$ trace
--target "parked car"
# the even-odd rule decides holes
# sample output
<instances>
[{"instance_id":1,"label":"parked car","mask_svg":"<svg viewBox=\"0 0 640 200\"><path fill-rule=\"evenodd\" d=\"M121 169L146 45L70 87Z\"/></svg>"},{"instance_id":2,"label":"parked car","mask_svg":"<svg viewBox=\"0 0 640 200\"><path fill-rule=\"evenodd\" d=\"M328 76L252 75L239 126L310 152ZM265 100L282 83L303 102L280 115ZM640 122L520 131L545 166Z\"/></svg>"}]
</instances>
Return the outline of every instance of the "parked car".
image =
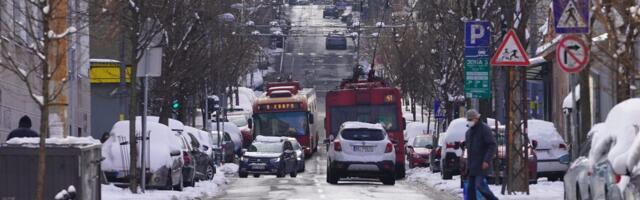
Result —
<instances>
[{"instance_id":1,"label":"parked car","mask_svg":"<svg viewBox=\"0 0 640 200\"><path fill-rule=\"evenodd\" d=\"M563 138L557 131L553 123L540 120L528 120L528 135L535 150L538 159L537 162L537 177L547 177L549 181L556 181L562 178L569 166L571 159L567 146Z\"/></svg>"},{"instance_id":2,"label":"parked car","mask_svg":"<svg viewBox=\"0 0 640 200\"><path fill-rule=\"evenodd\" d=\"M242 155L238 172L240 178L246 178L249 174L253 174L254 177L258 177L262 174L272 174L279 178L285 177L288 173L292 177L297 177L297 157L292 144L288 139L280 137L259 136L246 151Z\"/></svg>"},{"instance_id":3,"label":"parked car","mask_svg":"<svg viewBox=\"0 0 640 200\"><path fill-rule=\"evenodd\" d=\"M638 178L640 161L640 140L637 136L640 132L640 98L632 98L624 101L613 107L610 111L603 125L592 127L593 134L591 140L591 145L588 156L579 158L571 164L564 177L565 199L637 199Z\"/></svg>"},{"instance_id":4,"label":"parked car","mask_svg":"<svg viewBox=\"0 0 640 200\"><path fill-rule=\"evenodd\" d=\"M452 176L460 174L459 170L460 166L460 156L462 156L462 150L460 146L463 141L464 143L466 131L468 130L466 118L459 118L450 122L450 123L445 133L440 137L444 138L441 150L441 156L440 165L441 175L444 180L452 179Z\"/></svg>"},{"instance_id":5,"label":"parked car","mask_svg":"<svg viewBox=\"0 0 640 200\"><path fill-rule=\"evenodd\" d=\"M222 156L222 158L217 158L220 160L226 163L230 163L234 162L236 155L234 150L235 148L235 144L227 132L223 132L213 131L211 133L213 138L212 141L214 144L213 146L213 150L217 152L218 154ZM218 145L218 137L221 141L219 147Z\"/></svg>"},{"instance_id":6,"label":"parked car","mask_svg":"<svg viewBox=\"0 0 640 200\"><path fill-rule=\"evenodd\" d=\"M417 122L408 122L406 126L406 128L404 132L404 137L405 143L409 144L413 144L413 140L416 136L425 135L432 135L434 134L435 124L432 123L431 126L428 126L427 123Z\"/></svg>"},{"instance_id":7,"label":"parked car","mask_svg":"<svg viewBox=\"0 0 640 200\"><path fill-rule=\"evenodd\" d=\"M179 142L183 157L184 164L182 170L183 182L184 186L191 187L195 186L196 176L196 163L194 160L194 151L190 143L186 138L187 136L180 133L176 133L176 136L179 137Z\"/></svg>"},{"instance_id":8,"label":"parked car","mask_svg":"<svg viewBox=\"0 0 640 200\"><path fill-rule=\"evenodd\" d=\"M434 148L433 143L433 137L430 135L419 135L412 139L412 143L408 143L407 150L408 154L407 159L409 162L409 168L422 167L429 167L429 158L431 153Z\"/></svg>"},{"instance_id":9,"label":"parked car","mask_svg":"<svg viewBox=\"0 0 640 200\"><path fill-rule=\"evenodd\" d=\"M242 137L243 144L242 148L246 148L250 145L253 140L253 136L251 130L248 125L249 121L249 118L245 117L247 116L243 114L238 114L234 113L235 114L228 115L227 117L230 122L234 124L240 129Z\"/></svg>"},{"instance_id":10,"label":"parked car","mask_svg":"<svg viewBox=\"0 0 640 200\"><path fill-rule=\"evenodd\" d=\"M147 186L163 189L169 189L182 190L183 186L183 181L182 170L184 162L182 153L179 144L179 138L173 133L169 127L159 123L148 121L147 126L149 137L148 144L150 149L148 159L145 159L149 170L146 170ZM101 163L101 167L106 177L107 181L122 184L128 183L129 179L129 121L120 121L115 123L109 133L110 137L102 144L102 155L104 159ZM141 122L136 120L136 132L141 133Z\"/></svg>"},{"instance_id":11,"label":"parked car","mask_svg":"<svg viewBox=\"0 0 640 200\"><path fill-rule=\"evenodd\" d=\"M346 50L347 48L347 41L346 37L343 33L335 31L331 32L326 38L325 45L327 50Z\"/></svg>"},{"instance_id":12,"label":"parked car","mask_svg":"<svg viewBox=\"0 0 640 200\"><path fill-rule=\"evenodd\" d=\"M238 126L233 123L229 122L220 122L220 128L221 130L229 135L234 144L233 146L233 150L236 155L240 155L241 149L242 149L243 139L242 133ZM212 122L211 124L212 130L216 131L217 129L216 122Z\"/></svg>"},{"instance_id":13,"label":"parked car","mask_svg":"<svg viewBox=\"0 0 640 200\"><path fill-rule=\"evenodd\" d=\"M330 5L326 6L325 5L323 12L323 18L333 18L337 19L340 15L339 14L338 8L337 10L336 6Z\"/></svg>"},{"instance_id":14,"label":"parked car","mask_svg":"<svg viewBox=\"0 0 640 200\"><path fill-rule=\"evenodd\" d=\"M429 166L431 170L432 173L437 173L441 171L441 163L440 165L442 150L442 145L444 142L444 133L441 133L438 142L438 144L436 144L434 151L429 155L433 157L433 159L430 159L430 163Z\"/></svg>"},{"instance_id":15,"label":"parked car","mask_svg":"<svg viewBox=\"0 0 640 200\"><path fill-rule=\"evenodd\" d=\"M346 26L351 26L351 25L353 22L353 14L350 12L346 12L342 14L341 13L340 20L344 23L348 25Z\"/></svg>"},{"instance_id":16,"label":"parked car","mask_svg":"<svg viewBox=\"0 0 640 200\"><path fill-rule=\"evenodd\" d=\"M210 153L206 153L211 149L207 148L204 148L202 144L198 138L194 134L190 132L185 132L187 141L188 141L192 148L191 154L193 161L196 165L195 176L195 181L206 180L212 180L215 174L216 170L214 163L213 158ZM194 187L194 184L190 185Z\"/></svg>"},{"instance_id":17,"label":"parked car","mask_svg":"<svg viewBox=\"0 0 640 200\"><path fill-rule=\"evenodd\" d=\"M382 125L359 122L344 122L334 140L330 142L330 146L328 150L327 165L327 176L326 181L331 184L337 184L340 179L350 177L375 178L380 179L383 184L388 185L395 185L395 149L386 132Z\"/></svg>"}]
</instances>

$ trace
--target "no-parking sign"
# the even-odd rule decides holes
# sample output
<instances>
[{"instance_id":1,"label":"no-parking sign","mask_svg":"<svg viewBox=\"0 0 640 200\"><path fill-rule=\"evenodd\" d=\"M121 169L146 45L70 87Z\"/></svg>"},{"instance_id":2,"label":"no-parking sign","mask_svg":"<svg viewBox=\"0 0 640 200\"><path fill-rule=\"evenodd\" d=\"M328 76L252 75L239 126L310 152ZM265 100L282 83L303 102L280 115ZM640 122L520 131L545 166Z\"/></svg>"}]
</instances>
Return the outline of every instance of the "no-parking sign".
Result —
<instances>
[{"instance_id":1,"label":"no-parking sign","mask_svg":"<svg viewBox=\"0 0 640 200\"><path fill-rule=\"evenodd\" d=\"M577 36L573 35L568 35L561 39L556 48L556 59L558 63L563 70L568 73L575 73L581 71L586 65L589 61L589 48L583 40Z\"/></svg>"}]
</instances>

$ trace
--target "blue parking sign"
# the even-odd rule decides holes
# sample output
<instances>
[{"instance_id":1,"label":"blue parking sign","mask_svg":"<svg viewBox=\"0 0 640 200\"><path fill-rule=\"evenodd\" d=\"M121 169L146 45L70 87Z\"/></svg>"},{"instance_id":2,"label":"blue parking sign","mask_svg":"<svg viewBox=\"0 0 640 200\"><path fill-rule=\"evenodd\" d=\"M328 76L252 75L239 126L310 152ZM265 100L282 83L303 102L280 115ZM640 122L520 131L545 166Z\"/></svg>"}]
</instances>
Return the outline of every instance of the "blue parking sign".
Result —
<instances>
[{"instance_id":1,"label":"blue parking sign","mask_svg":"<svg viewBox=\"0 0 640 200\"><path fill-rule=\"evenodd\" d=\"M490 38L491 34L490 29L490 22L485 20L480 21L469 21L465 22L465 47L486 47L490 45Z\"/></svg>"}]
</instances>

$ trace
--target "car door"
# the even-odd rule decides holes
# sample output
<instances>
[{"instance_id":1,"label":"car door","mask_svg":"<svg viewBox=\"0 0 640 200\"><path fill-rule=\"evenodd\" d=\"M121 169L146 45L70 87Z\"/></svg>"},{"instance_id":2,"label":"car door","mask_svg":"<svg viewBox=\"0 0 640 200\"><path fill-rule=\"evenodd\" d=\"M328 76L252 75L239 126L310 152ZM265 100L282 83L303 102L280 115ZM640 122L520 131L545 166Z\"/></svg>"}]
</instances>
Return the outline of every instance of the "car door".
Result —
<instances>
[{"instance_id":1,"label":"car door","mask_svg":"<svg viewBox=\"0 0 640 200\"><path fill-rule=\"evenodd\" d=\"M201 151L200 147L201 145L194 135L190 133L187 133L187 136L190 137L191 141L190 146L191 144L191 151L196 163L196 170L198 175L203 175L207 165L208 165L207 160L207 155L203 152Z\"/></svg>"},{"instance_id":2,"label":"car door","mask_svg":"<svg viewBox=\"0 0 640 200\"><path fill-rule=\"evenodd\" d=\"M225 147L225 152L224 152L226 156L233 156L234 152L232 151L235 149L235 145L230 136L227 132L224 132L224 137Z\"/></svg>"}]
</instances>

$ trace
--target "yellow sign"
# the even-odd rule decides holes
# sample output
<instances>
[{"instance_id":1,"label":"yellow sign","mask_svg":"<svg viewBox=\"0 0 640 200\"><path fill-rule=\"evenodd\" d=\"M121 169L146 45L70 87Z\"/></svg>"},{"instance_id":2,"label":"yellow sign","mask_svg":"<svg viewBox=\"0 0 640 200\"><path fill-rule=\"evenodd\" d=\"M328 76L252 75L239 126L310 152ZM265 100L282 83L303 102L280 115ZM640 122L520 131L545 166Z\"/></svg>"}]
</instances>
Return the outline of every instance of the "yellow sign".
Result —
<instances>
[{"instance_id":1,"label":"yellow sign","mask_svg":"<svg viewBox=\"0 0 640 200\"><path fill-rule=\"evenodd\" d=\"M119 63L91 63L90 67L90 83L120 83L120 67ZM127 64L125 73L126 75L126 82L129 83L130 81L131 70L131 66Z\"/></svg>"}]
</instances>

